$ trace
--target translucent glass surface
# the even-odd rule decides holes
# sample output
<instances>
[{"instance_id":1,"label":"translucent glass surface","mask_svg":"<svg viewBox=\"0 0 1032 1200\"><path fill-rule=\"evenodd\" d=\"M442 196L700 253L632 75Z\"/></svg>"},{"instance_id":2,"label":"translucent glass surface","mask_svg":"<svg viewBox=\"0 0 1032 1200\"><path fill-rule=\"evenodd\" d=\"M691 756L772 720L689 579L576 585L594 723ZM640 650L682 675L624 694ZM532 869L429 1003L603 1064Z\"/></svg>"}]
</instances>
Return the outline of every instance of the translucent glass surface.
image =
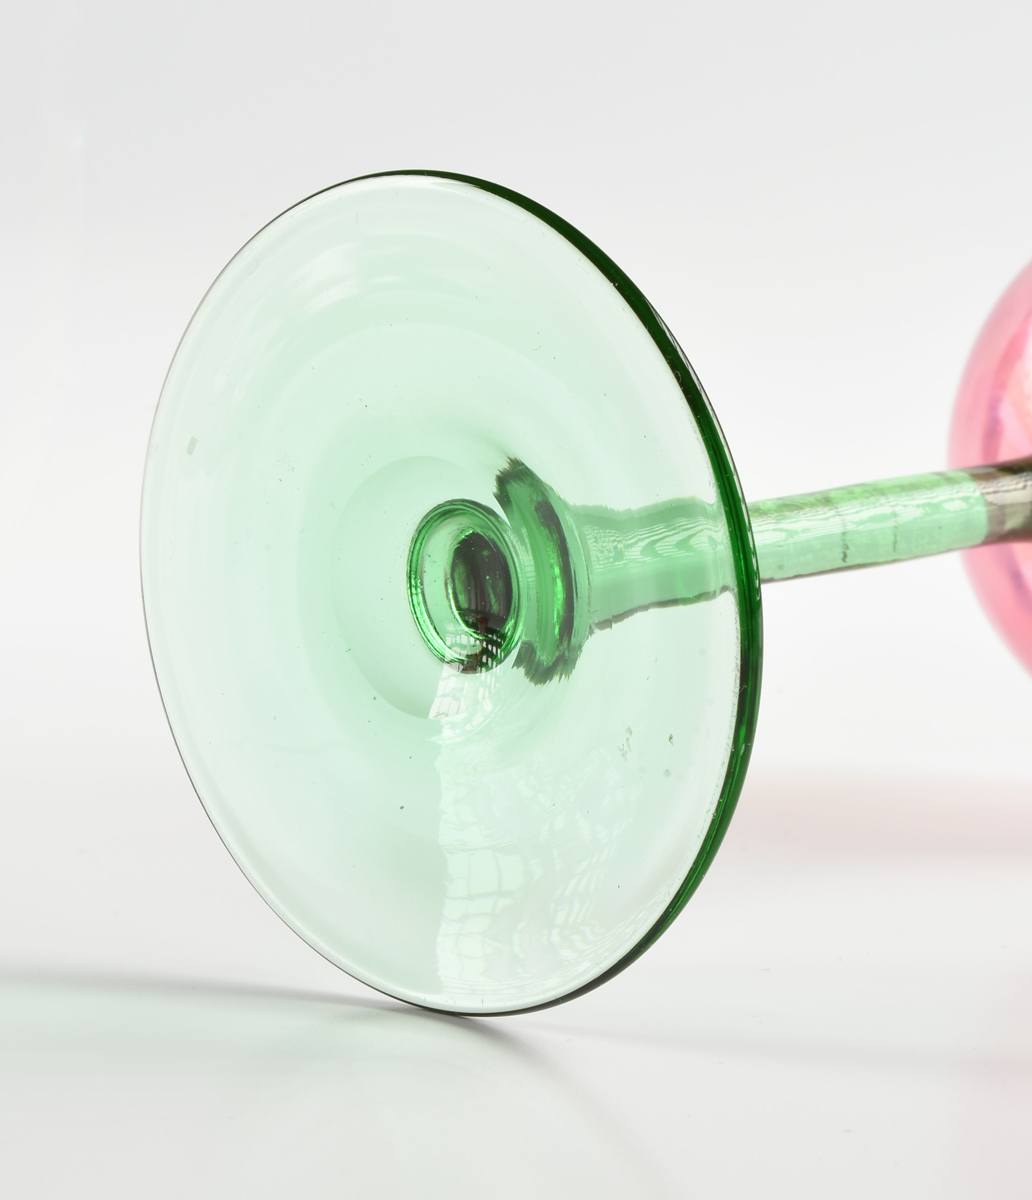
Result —
<instances>
[{"instance_id":1,"label":"translucent glass surface","mask_svg":"<svg viewBox=\"0 0 1032 1200\"><path fill-rule=\"evenodd\" d=\"M268 225L226 267L197 310L168 372L149 447L141 525L144 598L152 653L169 720L191 779L221 837L261 895L317 951L375 988L418 1004L455 1011L500 1013L555 1002L595 983L633 959L665 927L698 882L732 812L751 741L759 674L758 583L743 504L719 431L686 361L634 286L577 232L531 202L474 180L405 173L353 181L309 198ZM500 619L528 604L497 662L442 661L413 617L408 556L425 515L460 499L503 543L521 545L516 513L535 521L551 504L582 565L570 567L570 616L543 669L540 611L533 649L526 624L544 592L539 559L530 559L521 595L492 595ZM647 593L622 566L614 530L669 497L686 497L688 536L705 545L707 585L682 599ZM465 562L498 566L488 543L472 541ZM657 552L643 534L635 554Z\"/></svg>"},{"instance_id":2,"label":"translucent glass surface","mask_svg":"<svg viewBox=\"0 0 1032 1200\"><path fill-rule=\"evenodd\" d=\"M954 408L950 442L950 463L957 466L1021 459L1032 455L1032 264L1028 264L1007 289L988 318L975 343L963 375ZM1016 656L1032 671L1032 542L1026 538L966 551L965 566L984 609Z\"/></svg>"}]
</instances>

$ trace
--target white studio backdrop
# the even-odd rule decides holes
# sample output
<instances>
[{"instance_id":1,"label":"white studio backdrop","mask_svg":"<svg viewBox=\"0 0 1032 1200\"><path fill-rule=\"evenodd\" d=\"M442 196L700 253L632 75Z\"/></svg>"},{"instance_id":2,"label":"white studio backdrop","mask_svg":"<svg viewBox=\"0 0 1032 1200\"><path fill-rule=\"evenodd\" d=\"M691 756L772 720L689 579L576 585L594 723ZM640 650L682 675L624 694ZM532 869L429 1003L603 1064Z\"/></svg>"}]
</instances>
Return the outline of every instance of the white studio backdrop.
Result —
<instances>
[{"instance_id":1,"label":"white studio backdrop","mask_svg":"<svg viewBox=\"0 0 1032 1200\"><path fill-rule=\"evenodd\" d=\"M603 247L645 291L686 349L721 419L748 496L757 498L936 468L944 462L951 402L968 349L996 297L1032 254L1032 7L1019 3L548 4L98 3L7 5L0 54L0 906L0 971L197 979L363 995L276 922L236 871L197 804L168 734L148 658L137 579L138 501L148 429L165 370L194 307L226 260L259 227L300 197L343 178L398 167L433 167L494 179L551 206ZM679 1038L682 956L724 965L695 983L691 1045L727 1046L740 983L776 945L797 966L816 945L832 961L837 938L865 962L898 922L920 929L922 837L960 856L972 841L1009 856L1011 874L986 868L986 895L958 908L930 939L929 997L949 987L951 946L962 945L965 966L992 971L979 922L1002 920L1027 978L1032 956L1020 917L1031 896L1019 879L1032 843L1021 805L1032 798L1032 683L987 626L956 556L765 588L765 684L753 770L727 850L686 916L613 992L559 1011L564 1026L633 1024L648 1007L659 1037ZM910 1140L864 1152L820 1151L786 1195L850 1194L835 1179L897 1195L944 1194L951 1179L980 1179L982 1149L1017 1154L1017 1142L986 1142L951 1176L932 1102ZM855 998L895 989L907 958L902 942L873 976L792 975L773 1006L801 1038L793 997L824 987L830 1009L882 1011ZM879 830L895 848L897 870L842 867L857 889L834 918L814 914L839 852L875 842ZM742 1118L755 1134L759 1164L796 1163L764 1123L784 1092L767 1059L761 1077L737 1076L733 1087L763 1097ZM637 1128L611 1179L681 1178ZM927 1032L918 1002L879 1061L905 1064ZM800 1101L798 1136L820 1127L822 1081ZM664 1078L625 1047L614 1077ZM797 897L787 861L813 869L814 894ZM606 1142L620 1105L609 1098L606 1121L578 1135ZM869 1081L858 1087L870 1111L895 1112ZM939 1047L979 1023L976 1000ZM736 1195L715 1163L706 1195ZM600 1068L584 1067L587 1091L605 1093ZM1022 1194L1015 1177L1003 1175L993 1195ZM1028 1079L1018 1092L1012 1112L1028 1113ZM521 1059L526 1094L543 1086ZM900 1112L926 1102L903 1088ZM865 1055L862 1016L850 1036ZM794 842L783 828L818 831ZM680 1135L658 1122L667 1146Z\"/></svg>"}]
</instances>

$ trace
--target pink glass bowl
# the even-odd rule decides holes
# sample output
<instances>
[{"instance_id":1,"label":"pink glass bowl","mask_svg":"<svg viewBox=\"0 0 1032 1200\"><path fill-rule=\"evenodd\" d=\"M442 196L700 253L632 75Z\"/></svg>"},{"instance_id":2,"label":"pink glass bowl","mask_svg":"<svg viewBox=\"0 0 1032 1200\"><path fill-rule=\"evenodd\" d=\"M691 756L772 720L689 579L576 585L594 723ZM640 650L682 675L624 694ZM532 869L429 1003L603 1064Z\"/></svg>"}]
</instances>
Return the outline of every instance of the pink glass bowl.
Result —
<instances>
[{"instance_id":1,"label":"pink glass bowl","mask_svg":"<svg viewBox=\"0 0 1032 1200\"><path fill-rule=\"evenodd\" d=\"M953 413L949 453L950 466L959 468L1032 456L1032 262L1010 284L991 313L976 340L961 381ZM1010 542L965 551L965 565L980 602L1001 636L1026 667L1032 672L1032 542Z\"/></svg>"}]
</instances>

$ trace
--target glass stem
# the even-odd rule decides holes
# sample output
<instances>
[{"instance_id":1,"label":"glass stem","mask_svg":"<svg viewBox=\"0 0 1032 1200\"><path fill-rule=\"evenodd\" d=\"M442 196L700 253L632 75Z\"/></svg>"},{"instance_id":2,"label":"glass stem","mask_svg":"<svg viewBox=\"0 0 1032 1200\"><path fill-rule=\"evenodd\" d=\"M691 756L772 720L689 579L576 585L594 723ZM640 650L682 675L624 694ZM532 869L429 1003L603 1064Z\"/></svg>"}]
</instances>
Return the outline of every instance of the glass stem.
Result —
<instances>
[{"instance_id":1,"label":"glass stem","mask_svg":"<svg viewBox=\"0 0 1032 1200\"><path fill-rule=\"evenodd\" d=\"M761 579L766 582L903 560L1007 540L1032 539L1032 458L1007 463L853 485L828 491L763 501L749 506ZM581 505L562 509L583 555L588 629L602 629L647 609L698 602L715 597L732 585L722 574L721 527L714 506L690 497L625 512Z\"/></svg>"},{"instance_id":2,"label":"glass stem","mask_svg":"<svg viewBox=\"0 0 1032 1200\"><path fill-rule=\"evenodd\" d=\"M915 558L1002 541L1032 539L1032 462L1032 458L998 464L901 478L764 501L749 506L762 581L766 582Z\"/></svg>"},{"instance_id":3,"label":"glass stem","mask_svg":"<svg viewBox=\"0 0 1032 1200\"><path fill-rule=\"evenodd\" d=\"M628 510L569 504L522 462L512 458L497 475L495 496L506 520L480 502L458 499L438 505L420 521L409 547L407 585L411 612L428 648L442 661L468 672L487 670L515 652L515 662L535 684L570 675L590 634L652 608L686 605L717 598L735 586L722 511L712 502L693 496ZM1032 459L862 484L749 505L761 580L766 582L902 560L1008 540L1032 539Z\"/></svg>"}]
</instances>

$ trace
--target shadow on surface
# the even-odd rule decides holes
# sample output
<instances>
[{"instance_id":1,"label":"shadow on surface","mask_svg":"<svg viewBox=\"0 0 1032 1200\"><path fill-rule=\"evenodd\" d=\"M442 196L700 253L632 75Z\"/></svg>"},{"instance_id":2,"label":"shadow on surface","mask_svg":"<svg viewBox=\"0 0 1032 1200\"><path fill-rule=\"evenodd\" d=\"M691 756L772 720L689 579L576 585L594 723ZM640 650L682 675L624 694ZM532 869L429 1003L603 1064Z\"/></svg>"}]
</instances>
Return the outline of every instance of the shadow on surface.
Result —
<instances>
[{"instance_id":1,"label":"shadow on surface","mask_svg":"<svg viewBox=\"0 0 1032 1200\"><path fill-rule=\"evenodd\" d=\"M427 1013L388 1002L195 982L24 973L0 973L0 1121L10 1138L4 1173L19 1196L68 1194L88 1178L104 1195L320 1196L327 1195L656 1196L665 1189L619 1127L545 1058L497 1026Z\"/></svg>"},{"instance_id":2,"label":"shadow on surface","mask_svg":"<svg viewBox=\"0 0 1032 1200\"><path fill-rule=\"evenodd\" d=\"M841 775L761 775L748 781L737 816L734 843L748 849L831 855L835 858L899 856L1028 859L1032 863L1032 785L1004 781L896 776Z\"/></svg>"},{"instance_id":3,"label":"shadow on surface","mask_svg":"<svg viewBox=\"0 0 1032 1200\"><path fill-rule=\"evenodd\" d=\"M747 1062L962 1078L1005 1077L1032 1094L1032 1038L1027 1017L1032 998L1032 943L1026 914L1032 909L1032 790L1027 785L944 779L812 775L750 778L721 853L696 897L663 940L610 987L573 1007L541 1014L539 1028L685 1051Z\"/></svg>"}]
</instances>

